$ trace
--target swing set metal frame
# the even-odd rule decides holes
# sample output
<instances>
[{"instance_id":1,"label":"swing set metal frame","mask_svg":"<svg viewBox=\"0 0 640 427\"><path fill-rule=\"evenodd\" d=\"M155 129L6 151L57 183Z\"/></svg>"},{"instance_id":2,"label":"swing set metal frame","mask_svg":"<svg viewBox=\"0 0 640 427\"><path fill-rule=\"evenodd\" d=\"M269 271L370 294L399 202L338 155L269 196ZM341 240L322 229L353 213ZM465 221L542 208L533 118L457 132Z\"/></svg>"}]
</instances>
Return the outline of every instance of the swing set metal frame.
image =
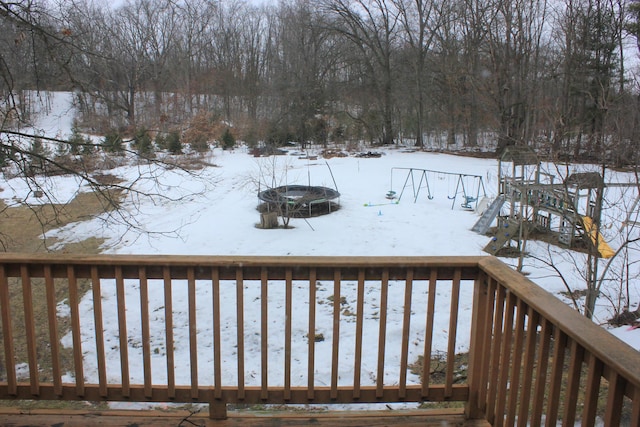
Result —
<instances>
[{"instance_id":1,"label":"swing set metal frame","mask_svg":"<svg viewBox=\"0 0 640 427\"><path fill-rule=\"evenodd\" d=\"M458 178L455 192L453 197L448 196L449 199L453 200L452 209L455 205L455 201L460 187L462 188L463 197L464 201L461 206L466 209L476 210L480 195L480 190L482 187L483 197L486 197L486 192L482 176L478 175L466 174L458 174ZM478 181L476 188L476 192L475 196L468 193L465 184L465 178L471 178Z\"/></svg>"},{"instance_id":2,"label":"swing set metal frame","mask_svg":"<svg viewBox=\"0 0 640 427\"><path fill-rule=\"evenodd\" d=\"M483 196L486 197L486 191L482 176L470 174L415 168L393 167L391 170L391 180L389 193L396 194L393 190L393 179L394 171L408 171L401 191L398 197L398 202L400 201L410 179L414 198L414 204L417 200L424 181L428 194L427 196L429 200L433 199L427 173L439 174L458 177L456 184L455 193L451 196L447 195L448 199L453 200L452 205L452 211L454 207L458 194L462 188L464 202L460 206L466 209L476 209L480 194L480 190L482 189ZM478 181L475 196L467 192L465 181L468 177ZM413 173L419 173L419 179L416 187L416 179Z\"/></svg>"}]
</instances>

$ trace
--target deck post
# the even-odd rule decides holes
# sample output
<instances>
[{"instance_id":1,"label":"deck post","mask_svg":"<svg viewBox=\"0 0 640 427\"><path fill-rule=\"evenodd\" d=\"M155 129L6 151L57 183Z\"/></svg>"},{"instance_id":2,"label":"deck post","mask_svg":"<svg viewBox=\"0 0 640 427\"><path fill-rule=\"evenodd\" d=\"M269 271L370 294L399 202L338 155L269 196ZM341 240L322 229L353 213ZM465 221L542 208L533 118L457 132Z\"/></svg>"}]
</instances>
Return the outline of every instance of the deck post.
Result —
<instances>
[{"instance_id":1,"label":"deck post","mask_svg":"<svg viewBox=\"0 0 640 427\"><path fill-rule=\"evenodd\" d=\"M475 281L474 286L471 331L469 353L469 366L468 371L469 393L469 398L465 405L465 415L467 419L484 419L485 415L480 400L480 390L483 385L481 383L482 377L481 373L483 368L482 364L484 348L483 347L484 339L489 326L485 323L486 319L488 296L487 275L482 271Z\"/></svg>"},{"instance_id":2,"label":"deck post","mask_svg":"<svg viewBox=\"0 0 640 427\"><path fill-rule=\"evenodd\" d=\"M209 419L214 420L225 420L228 418L227 411L227 406L225 401L213 398L209 404Z\"/></svg>"}]
</instances>

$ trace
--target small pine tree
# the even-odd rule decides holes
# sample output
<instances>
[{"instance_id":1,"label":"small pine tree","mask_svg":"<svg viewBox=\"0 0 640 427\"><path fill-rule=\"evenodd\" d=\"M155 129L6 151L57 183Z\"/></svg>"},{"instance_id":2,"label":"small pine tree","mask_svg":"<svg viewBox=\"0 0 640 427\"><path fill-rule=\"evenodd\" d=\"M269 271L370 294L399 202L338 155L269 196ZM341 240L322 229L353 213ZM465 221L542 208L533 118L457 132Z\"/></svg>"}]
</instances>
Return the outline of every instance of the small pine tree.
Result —
<instances>
[{"instance_id":1,"label":"small pine tree","mask_svg":"<svg viewBox=\"0 0 640 427\"><path fill-rule=\"evenodd\" d=\"M153 157L154 151L153 143L151 137L146 129L142 128L137 131L134 137L133 146L136 150L139 155L143 157Z\"/></svg>"},{"instance_id":2,"label":"small pine tree","mask_svg":"<svg viewBox=\"0 0 640 427\"><path fill-rule=\"evenodd\" d=\"M103 137L102 146L104 151L108 153L120 153L124 150L122 137L116 131L111 131Z\"/></svg>"},{"instance_id":3,"label":"small pine tree","mask_svg":"<svg viewBox=\"0 0 640 427\"><path fill-rule=\"evenodd\" d=\"M257 147L258 143L257 130L255 126L250 126L245 133L244 138L243 138L247 146L252 149L256 147Z\"/></svg>"},{"instance_id":4,"label":"small pine tree","mask_svg":"<svg viewBox=\"0 0 640 427\"><path fill-rule=\"evenodd\" d=\"M68 140L69 148L69 154L73 155L77 155L81 153L82 148L85 143L85 138L82 136L77 127L73 126L72 129L72 134Z\"/></svg>"},{"instance_id":5,"label":"small pine tree","mask_svg":"<svg viewBox=\"0 0 640 427\"><path fill-rule=\"evenodd\" d=\"M6 149L0 149L0 167L4 167L7 166L8 162L8 156L5 150Z\"/></svg>"},{"instance_id":6,"label":"small pine tree","mask_svg":"<svg viewBox=\"0 0 640 427\"><path fill-rule=\"evenodd\" d=\"M232 134L229 128L227 128L222 136L223 149L226 150L233 149L235 145L235 138Z\"/></svg>"},{"instance_id":7,"label":"small pine tree","mask_svg":"<svg viewBox=\"0 0 640 427\"><path fill-rule=\"evenodd\" d=\"M180 140L180 136L178 132L175 131L168 134L166 138L166 148L170 153L175 155L182 154L182 144Z\"/></svg>"},{"instance_id":8,"label":"small pine tree","mask_svg":"<svg viewBox=\"0 0 640 427\"><path fill-rule=\"evenodd\" d=\"M155 143L159 150L167 150L168 148L168 142L167 144L168 136L164 133L158 133L155 138Z\"/></svg>"},{"instance_id":9,"label":"small pine tree","mask_svg":"<svg viewBox=\"0 0 640 427\"><path fill-rule=\"evenodd\" d=\"M45 147L41 138L34 138L29 149L28 158L29 162L27 171L32 174L40 173L44 172L45 165L45 161L44 159L48 157L48 153Z\"/></svg>"},{"instance_id":10,"label":"small pine tree","mask_svg":"<svg viewBox=\"0 0 640 427\"><path fill-rule=\"evenodd\" d=\"M193 150L198 153L203 153L207 152L210 148L208 141L204 138L201 137L193 139L190 145Z\"/></svg>"},{"instance_id":11,"label":"small pine tree","mask_svg":"<svg viewBox=\"0 0 640 427\"><path fill-rule=\"evenodd\" d=\"M95 151L95 147L93 142L90 137L84 137L84 142L82 146L82 155L90 155L94 153Z\"/></svg>"},{"instance_id":12,"label":"small pine tree","mask_svg":"<svg viewBox=\"0 0 640 427\"><path fill-rule=\"evenodd\" d=\"M44 156L47 152L43 143L42 139L38 137L37 137L32 140L31 145L29 149L29 154Z\"/></svg>"},{"instance_id":13,"label":"small pine tree","mask_svg":"<svg viewBox=\"0 0 640 427\"><path fill-rule=\"evenodd\" d=\"M58 158L65 157L68 153L69 155L69 144L67 143L61 142L56 145L56 149L55 156Z\"/></svg>"}]
</instances>

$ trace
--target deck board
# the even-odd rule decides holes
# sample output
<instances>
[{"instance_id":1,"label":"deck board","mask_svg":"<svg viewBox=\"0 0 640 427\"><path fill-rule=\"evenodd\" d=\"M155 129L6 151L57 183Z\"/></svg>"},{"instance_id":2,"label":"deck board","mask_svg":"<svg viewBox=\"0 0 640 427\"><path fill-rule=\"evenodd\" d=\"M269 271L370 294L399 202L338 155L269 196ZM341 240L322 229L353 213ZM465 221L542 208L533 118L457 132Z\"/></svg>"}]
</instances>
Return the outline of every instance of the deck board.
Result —
<instances>
[{"instance_id":1,"label":"deck board","mask_svg":"<svg viewBox=\"0 0 640 427\"><path fill-rule=\"evenodd\" d=\"M230 411L227 420L210 420L206 411L195 414L182 410L176 411L138 410L114 411L33 410L29 411L3 407L0 411L0 426L23 427L53 426L57 427L112 426L140 427L147 426L222 426L295 426L302 425L329 426L451 426L487 427L491 425L486 420L465 420L462 411L457 409L453 410L339 411L308 412L302 411Z\"/></svg>"}]
</instances>

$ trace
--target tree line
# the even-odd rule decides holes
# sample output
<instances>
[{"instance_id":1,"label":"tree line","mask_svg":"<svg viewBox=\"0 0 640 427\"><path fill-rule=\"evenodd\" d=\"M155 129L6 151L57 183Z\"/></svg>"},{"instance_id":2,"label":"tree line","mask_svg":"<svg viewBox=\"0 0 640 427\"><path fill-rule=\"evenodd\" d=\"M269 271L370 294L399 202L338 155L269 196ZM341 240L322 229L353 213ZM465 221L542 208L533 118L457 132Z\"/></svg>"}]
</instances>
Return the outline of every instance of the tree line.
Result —
<instances>
[{"instance_id":1,"label":"tree line","mask_svg":"<svg viewBox=\"0 0 640 427\"><path fill-rule=\"evenodd\" d=\"M79 113L77 127L103 134L135 135L141 129L152 129L156 134L206 137L232 129L233 136L251 145L262 141L278 145L292 141L302 145L335 143L408 144L429 148L500 152L507 145L526 144L552 159L604 161L620 167L638 162L636 143L640 134L638 84L632 64L637 55L638 14L638 3L626 0L283 0L274 5L259 5L241 0L128 0L116 7L90 0L65 0L55 3L32 0L0 1L0 83L3 96L3 130L29 116L28 94L35 90L72 90Z\"/></svg>"}]
</instances>

